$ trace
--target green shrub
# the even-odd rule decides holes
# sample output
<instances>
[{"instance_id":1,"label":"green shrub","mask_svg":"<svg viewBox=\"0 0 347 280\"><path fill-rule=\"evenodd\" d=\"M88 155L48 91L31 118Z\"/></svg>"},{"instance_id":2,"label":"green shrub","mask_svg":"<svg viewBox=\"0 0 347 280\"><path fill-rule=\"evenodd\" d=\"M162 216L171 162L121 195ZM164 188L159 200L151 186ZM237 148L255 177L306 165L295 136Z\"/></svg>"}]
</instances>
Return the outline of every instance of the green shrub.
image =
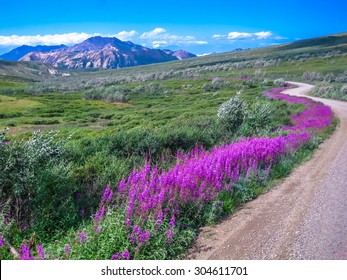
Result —
<instances>
[{"instance_id":1,"label":"green shrub","mask_svg":"<svg viewBox=\"0 0 347 280\"><path fill-rule=\"evenodd\" d=\"M9 212L15 224L20 228L25 228L29 226L33 226L43 232L50 233L59 230L63 228L67 229L75 223L77 210L73 197L76 187L71 175L71 165L64 161L64 145L65 141L56 141L56 134L52 132L46 133L35 132L30 140L24 141L14 141L5 145L0 138L0 170L2 170L0 177L0 205L7 203L10 205ZM1 137L4 138L4 132Z\"/></svg>"},{"instance_id":2,"label":"green shrub","mask_svg":"<svg viewBox=\"0 0 347 280\"><path fill-rule=\"evenodd\" d=\"M165 87L160 84L154 83L146 83L148 84L140 85L133 89L134 93L139 94L144 94L149 93L155 95L159 95L163 93L166 89Z\"/></svg>"},{"instance_id":3,"label":"green shrub","mask_svg":"<svg viewBox=\"0 0 347 280\"><path fill-rule=\"evenodd\" d=\"M266 101L262 102L257 101L249 107L245 114L245 118L243 123L240 128L240 134L244 136L249 136L258 135L265 132L267 128L269 129L271 128L274 111L274 109L270 101Z\"/></svg>"},{"instance_id":4,"label":"green shrub","mask_svg":"<svg viewBox=\"0 0 347 280\"><path fill-rule=\"evenodd\" d=\"M304 72L302 78L305 81L323 81L324 77L322 73L316 72Z\"/></svg>"},{"instance_id":5,"label":"green shrub","mask_svg":"<svg viewBox=\"0 0 347 280\"><path fill-rule=\"evenodd\" d=\"M248 107L247 103L243 100L237 95L225 102L219 107L217 115L219 121L223 124L229 129L230 129L234 131L240 126L241 126L246 116L246 112L248 108Z\"/></svg>"},{"instance_id":6,"label":"green shrub","mask_svg":"<svg viewBox=\"0 0 347 280\"><path fill-rule=\"evenodd\" d=\"M276 79L274 82L275 86L278 87L283 87L285 84L285 80L282 78L278 78L280 79Z\"/></svg>"},{"instance_id":7,"label":"green shrub","mask_svg":"<svg viewBox=\"0 0 347 280\"><path fill-rule=\"evenodd\" d=\"M33 120L29 122L30 124L37 125L46 125L55 124L59 124L59 120L53 119L36 119L38 120Z\"/></svg>"},{"instance_id":8,"label":"green shrub","mask_svg":"<svg viewBox=\"0 0 347 280\"><path fill-rule=\"evenodd\" d=\"M340 90L341 94L347 95L347 84L346 84L342 86Z\"/></svg>"},{"instance_id":9,"label":"green shrub","mask_svg":"<svg viewBox=\"0 0 347 280\"><path fill-rule=\"evenodd\" d=\"M82 97L87 100L102 100L110 102L120 102L124 103L128 101L129 97L130 89L126 87L116 86L112 86L108 87L105 87L95 88L88 90L83 93Z\"/></svg>"}]
</instances>

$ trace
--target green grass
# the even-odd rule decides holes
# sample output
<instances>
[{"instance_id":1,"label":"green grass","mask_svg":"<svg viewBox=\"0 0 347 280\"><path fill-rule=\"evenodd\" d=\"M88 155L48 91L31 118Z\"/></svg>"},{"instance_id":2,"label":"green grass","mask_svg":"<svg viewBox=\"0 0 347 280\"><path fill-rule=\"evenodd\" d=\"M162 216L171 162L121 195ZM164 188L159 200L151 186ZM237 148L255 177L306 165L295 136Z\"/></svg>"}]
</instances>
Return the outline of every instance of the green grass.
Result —
<instances>
[{"instance_id":1,"label":"green grass","mask_svg":"<svg viewBox=\"0 0 347 280\"><path fill-rule=\"evenodd\" d=\"M10 123L16 124L13 132L33 129L40 125L57 123L57 127L64 126L65 129L77 130L83 125L82 129L91 133L96 130L113 128L119 130L143 127L152 128L157 128L165 124L176 124L197 119L214 117L218 106L236 93L237 83L229 89L216 92L203 93L201 89L202 84L207 81L165 81L160 83L169 94L131 94L129 103L112 103L103 101L83 100L80 93L56 93L36 95L23 94L7 95L0 95L1 104L0 113L3 117L0 121L0 128L4 128ZM244 94L261 94L253 89L248 89ZM186 89L181 87L188 84L194 87ZM132 88L141 84L135 83Z\"/></svg>"},{"instance_id":2,"label":"green grass","mask_svg":"<svg viewBox=\"0 0 347 280\"><path fill-rule=\"evenodd\" d=\"M90 236L95 228L89 219L98 206L100 196L106 184L117 185L120 180L127 177L132 170L143 167L146 157L154 164L165 170L176 163L176 151L189 152L196 144L203 145L207 151L214 146L235 140L242 136L258 135L274 135L278 127L290 124L290 116L303 110L301 105L290 105L278 100L268 101L261 93L273 84L264 80L282 77L286 79L301 80L303 72L310 71L339 74L346 70L347 60L345 44L333 45L346 39L341 34L341 38L331 38L315 41L304 41L297 44L218 54L189 60L106 71L68 71L72 77L50 79L37 74L48 69L49 65L33 63L0 63L0 71L8 71L0 79L0 130L9 126L11 145L0 145L8 150L10 170L5 190L13 189L17 194L23 191L22 202L25 207L17 225L13 224L4 231L14 246L19 247L21 240L35 236L49 248L56 250L76 237L76 230L85 229ZM258 102L269 102L273 111L270 121L256 131L232 131L217 122L218 107L238 92L242 92L240 96L250 104ZM292 168L309 157L320 142L332 132L333 127L326 131L310 145L275 166L268 182L249 181L239 186L242 190L235 196L221 195L226 213L232 212L239 204L251 199L269 188L275 181L288 175ZM110 255L107 244L120 246L118 242L128 243L115 233L126 231L116 222L124 217L124 213L118 212L113 220L109 219L101 238L85 247L76 244L78 250L70 256L60 256L64 258L103 258ZM179 258L196 235L197 228L188 223L186 231L181 232L175 244L165 247L165 240L149 245L158 250L157 258ZM114 85L129 88L129 100L125 103L115 103L97 100L83 100L83 92L91 88L108 87ZM46 144L36 147L42 154L33 152L25 147L36 144L30 141L32 131L52 129L59 132L53 143L57 145L61 154L52 156L46 154ZM219 89L206 92L203 86L217 77L222 78L227 85ZM134 89L149 83L159 84L161 89L154 93L138 92ZM215 222L219 217L207 208L200 224ZM22 232L18 229L26 222L32 222L31 228ZM144 258L150 258L145 247L140 255ZM339 51L338 55L326 56L330 51ZM64 204L69 205L69 211L64 211ZM251 81L244 80L240 77L249 77ZM164 79L159 74L169 74ZM84 215L78 216L80 210L84 211ZM31 83L31 79L43 81ZM97 253L99 244L103 249ZM264 65L265 59L270 65ZM117 80L121 76L125 80ZM162 154L166 160L162 162Z\"/></svg>"}]
</instances>

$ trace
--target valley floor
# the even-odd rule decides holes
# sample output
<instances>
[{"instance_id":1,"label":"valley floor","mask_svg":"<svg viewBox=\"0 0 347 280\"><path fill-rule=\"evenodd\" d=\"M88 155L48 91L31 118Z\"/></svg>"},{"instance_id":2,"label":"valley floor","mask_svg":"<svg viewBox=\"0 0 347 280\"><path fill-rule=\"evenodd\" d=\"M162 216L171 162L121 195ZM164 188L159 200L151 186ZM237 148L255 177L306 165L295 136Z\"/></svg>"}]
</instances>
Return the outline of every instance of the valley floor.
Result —
<instances>
[{"instance_id":1,"label":"valley floor","mask_svg":"<svg viewBox=\"0 0 347 280\"><path fill-rule=\"evenodd\" d=\"M280 184L267 193L246 204L232 216L215 227L207 227L203 228L195 245L188 256L189 259L347 259L347 163L347 103L339 101L310 97L331 107L340 120L340 124L334 134L322 144L311 159L299 167L295 169L293 173ZM312 88L309 84L295 83L300 87L293 89L289 89L284 93L295 95L307 95Z\"/></svg>"}]
</instances>

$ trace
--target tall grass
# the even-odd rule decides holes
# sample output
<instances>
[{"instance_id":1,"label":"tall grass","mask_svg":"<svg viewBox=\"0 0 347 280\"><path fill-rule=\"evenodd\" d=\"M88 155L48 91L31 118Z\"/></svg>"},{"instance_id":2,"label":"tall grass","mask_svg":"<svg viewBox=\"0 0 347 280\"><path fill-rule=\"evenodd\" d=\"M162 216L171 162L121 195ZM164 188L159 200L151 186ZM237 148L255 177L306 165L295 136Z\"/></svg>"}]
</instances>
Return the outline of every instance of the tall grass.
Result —
<instances>
[{"instance_id":1,"label":"tall grass","mask_svg":"<svg viewBox=\"0 0 347 280\"><path fill-rule=\"evenodd\" d=\"M292 117L293 125L284 127L280 135L273 137L247 138L233 143L213 148L210 152L201 147L196 147L189 153L177 153L177 163L165 171L155 164L147 162L143 168L132 172L128 177L122 179L116 188L108 185L101 196L98 208L91 220L77 230L72 229L57 243L40 244L36 253L23 244L20 251L22 259L41 258L43 250L46 258L79 259L165 259L178 258L195 237L197 228L202 225L216 221L223 215L232 211L237 204L252 198L258 194L275 172L281 175L291 168L292 163L286 159L305 149L312 149L312 140L330 126L334 116L330 109L306 98L291 97L278 93L283 89L276 89L266 93L267 97L280 99L305 106L305 111Z\"/></svg>"}]
</instances>

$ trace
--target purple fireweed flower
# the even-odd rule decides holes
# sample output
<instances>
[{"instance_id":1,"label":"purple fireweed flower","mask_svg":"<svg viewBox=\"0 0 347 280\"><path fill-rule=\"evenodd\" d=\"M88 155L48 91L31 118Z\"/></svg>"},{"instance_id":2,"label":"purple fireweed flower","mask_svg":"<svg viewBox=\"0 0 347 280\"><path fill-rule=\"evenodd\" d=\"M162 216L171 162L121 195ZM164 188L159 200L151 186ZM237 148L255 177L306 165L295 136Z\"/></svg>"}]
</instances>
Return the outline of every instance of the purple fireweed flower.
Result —
<instances>
[{"instance_id":1,"label":"purple fireweed flower","mask_svg":"<svg viewBox=\"0 0 347 280\"><path fill-rule=\"evenodd\" d=\"M142 243L148 243L149 240L151 235L150 231L146 230L148 231L143 232L145 233L140 234L139 238L139 242Z\"/></svg>"},{"instance_id":2,"label":"purple fireweed flower","mask_svg":"<svg viewBox=\"0 0 347 280\"><path fill-rule=\"evenodd\" d=\"M176 220L174 215L173 215L170 220L170 224L169 222L170 228L174 228L175 226L175 222Z\"/></svg>"},{"instance_id":3,"label":"purple fireweed flower","mask_svg":"<svg viewBox=\"0 0 347 280\"><path fill-rule=\"evenodd\" d=\"M79 238L81 243L84 244L85 244L85 243L87 240L87 236L83 230L81 233L80 231Z\"/></svg>"},{"instance_id":4,"label":"purple fireweed flower","mask_svg":"<svg viewBox=\"0 0 347 280\"><path fill-rule=\"evenodd\" d=\"M126 221L125 222L128 227L131 225L131 219L130 218L126 218Z\"/></svg>"},{"instance_id":5,"label":"purple fireweed flower","mask_svg":"<svg viewBox=\"0 0 347 280\"><path fill-rule=\"evenodd\" d=\"M84 209L80 209L79 211L79 215L82 216L84 215Z\"/></svg>"},{"instance_id":6,"label":"purple fireweed flower","mask_svg":"<svg viewBox=\"0 0 347 280\"><path fill-rule=\"evenodd\" d=\"M173 229L169 229L167 232L166 238L167 242L167 243L171 243L173 239L174 235L173 231L171 230Z\"/></svg>"},{"instance_id":7,"label":"purple fireweed flower","mask_svg":"<svg viewBox=\"0 0 347 280\"><path fill-rule=\"evenodd\" d=\"M124 259L129 260L130 258L130 254L128 250L125 250L121 255Z\"/></svg>"},{"instance_id":8,"label":"purple fireweed flower","mask_svg":"<svg viewBox=\"0 0 347 280\"><path fill-rule=\"evenodd\" d=\"M135 244L135 234L133 233L131 233L129 238L132 245L134 246Z\"/></svg>"},{"instance_id":9,"label":"purple fireweed flower","mask_svg":"<svg viewBox=\"0 0 347 280\"><path fill-rule=\"evenodd\" d=\"M103 229L99 226L97 227L95 227L95 233L100 233L102 230Z\"/></svg>"},{"instance_id":10,"label":"purple fireweed flower","mask_svg":"<svg viewBox=\"0 0 347 280\"><path fill-rule=\"evenodd\" d=\"M68 254L71 253L71 249L70 245L66 245L64 248L64 252Z\"/></svg>"},{"instance_id":11,"label":"purple fireweed flower","mask_svg":"<svg viewBox=\"0 0 347 280\"><path fill-rule=\"evenodd\" d=\"M39 259L42 260L46 259L45 258L44 247L42 245L38 245L37 248L37 254L39 255Z\"/></svg>"},{"instance_id":12,"label":"purple fireweed flower","mask_svg":"<svg viewBox=\"0 0 347 280\"><path fill-rule=\"evenodd\" d=\"M23 260L31 260L35 259L31 256L30 248L24 245L21 245L19 251L20 255L20 259Z\"/></svg>"},{"instance_id":13,"label":"purple fireweed flower","mask_svg":"<svg viewBox=\"0 0 347 280\"><path fill-rule=\"evenodd\" d=\"M100 208L100 210L96 212L95 217L95 222L97 222L97 223L101 221L105 214L105 212L106 212L104 207L103 206L101 210Z\"/></svg>"},{"instance_id":14,"label":"purple fireweed flower","mask_svg":"<svg viewBox=\"0 0 347 280\"><path fill-rule=\"evenodd\" d=\"M142 230L139 226L135 225L134 225L133 229L133 233L137 234L137 235L141 234Z\"/></svg>"},{"instance_id":15,"label":"purple fireweed flower","mask_svg":"<svg viewBox=\"0 0 347 280\"><path fill-rule=\"evenodd\" d=\"M117 254L112 255L111 259L114 260L118 260L120 258L120 254L119 253L115 253Z\"/></svg>"},{"instance_id":16,"label":"purple fireweed flower","mask_svg":"<svg viewBox=\"0 0 347 280\"><path fill-rule=\"evenodd\" d=\"M259 169L269 175L273 165L279 162L281 158L297 151L301 146L306 144L320 131L331 124L333 117L331 109L315 101L302 97L288 96L280 93L287 87L268 90L264 95L270 98L280 99L290 103L298 103L306 107L304 111L291 117L292 125L279 129L285 134L274 137L259 137L241 138L236 142L213 148L209 151L205 151L203 147L195 147L192 151L185 154L181 151L177 153L177 164L168 170L160 170L155 166L151 166L148 157L144 167L139 171L134 170L127 179L122 179L118 188L118 199L126 212L125 223L129 229L134 221L142 221L131 229L130 241L134 244L146 239L146 233L139 227L146 224L147 219L153 217L158 229L164 220L169 219L169 229L166 233L167 242L171 242L174 234L172 230L175 226L181 206L190 203L195 203L203 206L207 203L213 202L223 190L231 190L234 184L244 177L263 176ZM108 185L102 197L102 204L112 199L113 194Z\"/></svg>"},{"instance_id":17,"label":"purple fireweed flower","mask_svg":"<svg viewBox=\"0 0 347 280\"><path fill-rule=\"evenodd\" d=\"M102 201L105 202L110 202L113 196L113 193L109 185L107 185L102 196Z\"/></svg>"},{"instance_id":18,"label":"purple fireweed flower","mask_svg":"<svg viewBox=\"0 0 347 280\"><path fill-rule=\"evenodd\" d=\"M4 245L4 243L5 243L3 238L1 236L0 238L0 247L1 249Z\"/></svg>"},{"instance_id":19,"label":"purple fireweed flower","mask_svg":"<svg viewBox=\"0 0 347 280\"><path fill-rule=\"evenodd\" d=\"M119 184L118 191L119 198L120 197L122 197L124 191L125 185L125 181L126 180L122 179Z\"/></svg>"},{"instance_id":20,"label":"purple fireweed flower","mask_svg":"<svg viewBox=\"0 0 347 280\"><path fill-rule=\"evenodd\" d=\"M163 220L163 212L160 210L157 217L157 224L160 225L162 224Z\"/></svg>"}]
</instances>

